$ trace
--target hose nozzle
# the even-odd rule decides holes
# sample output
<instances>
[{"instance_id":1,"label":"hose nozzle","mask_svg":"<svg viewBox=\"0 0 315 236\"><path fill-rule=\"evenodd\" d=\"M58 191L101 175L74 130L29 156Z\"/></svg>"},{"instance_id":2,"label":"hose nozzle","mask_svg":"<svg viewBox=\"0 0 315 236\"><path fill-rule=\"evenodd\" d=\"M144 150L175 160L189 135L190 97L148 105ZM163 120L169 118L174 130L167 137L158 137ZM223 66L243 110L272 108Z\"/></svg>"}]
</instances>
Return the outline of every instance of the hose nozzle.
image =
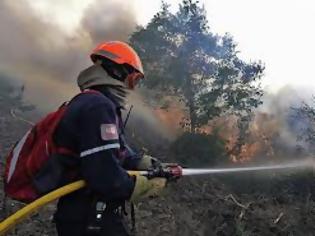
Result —
<instances>
[{"instance_id":1,"label":"hose nozzle","mask_svg":"<svg viewBox=\"0 0 315 236\"><path fill-rule=\"evenodd\" d=\"M183 172L182 169L183 168L176 163L163 163L161 166L148 170L146 175L148 178L152 178L159 177L166 178L168 181L175 180L181 177Z\"/></svg>"}]
</instances>

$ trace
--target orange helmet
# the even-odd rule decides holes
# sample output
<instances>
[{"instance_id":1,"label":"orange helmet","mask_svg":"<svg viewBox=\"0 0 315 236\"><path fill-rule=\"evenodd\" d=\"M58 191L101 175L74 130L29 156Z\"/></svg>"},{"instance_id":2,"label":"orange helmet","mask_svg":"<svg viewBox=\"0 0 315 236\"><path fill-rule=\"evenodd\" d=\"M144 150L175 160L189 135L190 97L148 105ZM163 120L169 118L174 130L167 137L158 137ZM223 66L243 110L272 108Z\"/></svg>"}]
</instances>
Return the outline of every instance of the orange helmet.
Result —
<instances>
[{"instance_id":1,"label":"orange helmet","mask_svg":"<svg viewBox=\"0 0 315 236\"><path fill-rule=\"evenodd\" d=\"M132 48L127 44L123 42L119 41L111 41L107 42L104 42L98 45L93 51L91 55L92 62L96 62L99 57L100 59L104 58L108 59L118 64L126 64L130 66L138 72L142 74L142 76L144 76L143 67L140 59L138 55L133 48Z\"/></svg>"},{"instance_id":2,"label":"orange helmet","mask_svg":"<svg viewBox=\"0 0 315 236\"><path fill-rule=\"evenodd\" d=\"M102 62L102 59L106 59L120 65L126 65L135 72L129 72L125 75L128 75L123 79L127 85L129 89L134 89L135 85L139 82L140 79L144 78L143 66L139 57L135 50L125 43L120 41L111 41L107 42L104 42L100 44L95 48L90 56L94 64L99 58ZM113 78L120 79L113 74L112 73Z\"/></svg>"}]
</instances>

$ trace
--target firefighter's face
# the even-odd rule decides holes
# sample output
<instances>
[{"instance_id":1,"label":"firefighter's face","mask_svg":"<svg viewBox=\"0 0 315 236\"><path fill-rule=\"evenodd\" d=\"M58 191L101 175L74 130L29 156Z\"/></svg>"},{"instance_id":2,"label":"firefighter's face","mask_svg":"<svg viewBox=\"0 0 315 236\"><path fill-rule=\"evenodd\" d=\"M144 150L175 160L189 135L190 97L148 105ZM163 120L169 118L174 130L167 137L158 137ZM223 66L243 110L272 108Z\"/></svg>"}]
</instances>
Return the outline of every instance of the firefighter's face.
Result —
<instances>
[{"instance_id":1,"label":"firefighter's face","mask_svg":"<svg viewBox=\"0 0 315 236\"><path fill-rule=\"evenodd\" d=\"M138 85L141 83L139 83L143 78L143 77L141 73L135 72L133 72L128 74L125 80L125 82L128 88L132 90L133 89Z\"/></svg>"},{"instance_id":2,"label":"firefighter's face","mask_svg":"<svg viewBox=\"0 0 315 236\"><path fill-rule=\"evenodd\" d=\"M142 74L136 71L131 67L125 64L116 64L109 60L104 60L106 61L101 61L98 63L102 64L105 69L112 77L121 81L125 83L128 89L129 89L133 90L139 83L143 78Z\"/></svg>"}]
</instances>

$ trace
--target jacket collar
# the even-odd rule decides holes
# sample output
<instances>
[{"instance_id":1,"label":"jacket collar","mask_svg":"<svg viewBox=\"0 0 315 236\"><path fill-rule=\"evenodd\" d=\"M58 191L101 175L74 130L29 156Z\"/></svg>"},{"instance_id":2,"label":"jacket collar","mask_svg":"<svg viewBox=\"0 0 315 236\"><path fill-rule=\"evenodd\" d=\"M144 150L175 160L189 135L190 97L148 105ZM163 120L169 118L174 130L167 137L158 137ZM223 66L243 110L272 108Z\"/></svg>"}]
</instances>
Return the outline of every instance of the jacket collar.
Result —
<instances>
[{"instance_id":1,"label":"jacket collar","mask_svg":"<svg viewBox=\"0 0 315 236\"><path fill-rule=\"evenodd\" d=\"M120 103L117 97L117 95L113 94L114 93L109 90L106 90L101 92L101 91L90 89L86 89L82 92L86 92L91 91L96 92L103 95L104 96L111 100L115 106L116 110L119 109L119 110L124 109L125 109L124 105Z\"/></svg>"}]
</instances>

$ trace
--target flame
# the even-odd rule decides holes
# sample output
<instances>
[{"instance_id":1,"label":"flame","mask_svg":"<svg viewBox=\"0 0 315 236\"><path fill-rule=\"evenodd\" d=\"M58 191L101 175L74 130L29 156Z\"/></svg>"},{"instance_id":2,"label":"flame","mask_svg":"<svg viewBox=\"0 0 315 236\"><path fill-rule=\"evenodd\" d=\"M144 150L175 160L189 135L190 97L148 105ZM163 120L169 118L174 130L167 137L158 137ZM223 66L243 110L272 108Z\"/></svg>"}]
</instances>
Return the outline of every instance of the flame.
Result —
<instances>
[{"instance_id":1,"label":"flame","mask_svg":"<svg viewBox=\"0 0 315 236\"><path fill-rule=\"evenodd\" d=\"M237 154L230 154L230 160L233 162L247 162L263 156L265 158L275 158L274 144L273 142L279 135L279 131L283 121L279 117L272 114L261 112L257 112L249 127L246 143L240 147L240 152ZM198 129L199 132L210 134L219 127L218 135L226 141L226 152L231 152L237 143L239 132L237 125L237 117L233 116L227 116L225 117L221 117L213 120L206 125ZM169 130L173 130L175 133L179 134L185 130L180 124L183 117L187 116L182 107L174 102L167 109L157 108L153 111L160 121L164 123Z\"/></svg>"},{"instance_id":2,"label":"flame","mask_svg":"<svg viewBox=\"0 0 315 236\"><path fill-rule=\"evenodd\" d=\"M230 158L232 162L247 162L259 157L263 156L267 158L274 158L275 156L273 140L279 136L279 130L281 126L281 121L275 116L271 114L259 112L255 116L253 122L250 124L247 141L241 148L240 152L238 156L233 155L232 154ZM228 150L230 150L236 142L237 136L232 136L231 135L232 139L229 146L228 145Z\"/></svg>"}]
</instances>

